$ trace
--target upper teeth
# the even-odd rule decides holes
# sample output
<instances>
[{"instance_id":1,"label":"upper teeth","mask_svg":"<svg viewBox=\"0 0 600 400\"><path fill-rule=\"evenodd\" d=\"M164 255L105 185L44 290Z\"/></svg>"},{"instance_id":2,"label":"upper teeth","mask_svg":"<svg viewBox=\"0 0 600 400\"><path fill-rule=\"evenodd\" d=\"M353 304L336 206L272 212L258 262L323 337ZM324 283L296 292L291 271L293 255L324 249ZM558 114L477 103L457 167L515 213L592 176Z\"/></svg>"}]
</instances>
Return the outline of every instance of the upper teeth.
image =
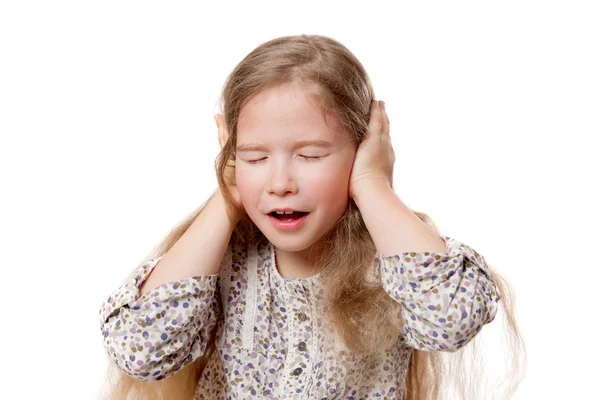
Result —
<instances>
[{"instance_id":1,"label":"upper teeth","mask_svg":"<svg viewBox=\"0 0 600 400\"><path fill-rule=\"evenodd\" d=\"M295 211L274 211L278 214L291 214Z\"/></svg>"}]
</instances>

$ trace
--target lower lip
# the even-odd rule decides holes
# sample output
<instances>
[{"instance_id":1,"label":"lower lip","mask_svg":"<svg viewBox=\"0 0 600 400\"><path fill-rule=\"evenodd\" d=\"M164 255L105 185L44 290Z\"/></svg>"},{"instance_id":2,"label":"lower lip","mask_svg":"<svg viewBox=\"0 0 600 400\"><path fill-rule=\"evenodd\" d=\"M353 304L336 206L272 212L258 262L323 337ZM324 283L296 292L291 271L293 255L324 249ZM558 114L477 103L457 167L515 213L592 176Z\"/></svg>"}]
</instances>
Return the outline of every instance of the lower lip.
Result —
<instances>
[{"instance_id":1,"label":"lower lip","mask_svg":"<svg viewBox=\"0 0 600 400\"><path fill-rule=\"evenodd\" d=\"M310 213L308 213L303 216L295 220L287 222L288 221L282 221L276 218L269 214L268 216L271 221L276 228L282 230L294 230L300 228Z\"/></svg>"}]
</instances>

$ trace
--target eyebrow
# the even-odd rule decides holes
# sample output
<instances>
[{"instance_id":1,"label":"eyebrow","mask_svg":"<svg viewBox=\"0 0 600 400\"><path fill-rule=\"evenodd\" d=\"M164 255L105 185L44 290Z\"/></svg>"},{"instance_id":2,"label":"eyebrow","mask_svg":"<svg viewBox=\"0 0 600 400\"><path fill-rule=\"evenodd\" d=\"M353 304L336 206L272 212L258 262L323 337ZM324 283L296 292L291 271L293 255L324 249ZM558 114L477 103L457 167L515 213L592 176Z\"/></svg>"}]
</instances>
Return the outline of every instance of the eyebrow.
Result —
<instances>
[{"instance_id":1,"label":"eyebrow","mask_svg":"<svg viewBox=\"0 0 600 400\"><path fill-rule=\"evenodd\" d=\"M323 140L304 140L295 142L294 148L297 148L306 146L310 146L329 147L333 146L333 144L327 141ZM266 146L256 143L250 143L238 146L237 145L236 151L240 152L253 151L266 151Z\"/></svg>"}]
</instances>

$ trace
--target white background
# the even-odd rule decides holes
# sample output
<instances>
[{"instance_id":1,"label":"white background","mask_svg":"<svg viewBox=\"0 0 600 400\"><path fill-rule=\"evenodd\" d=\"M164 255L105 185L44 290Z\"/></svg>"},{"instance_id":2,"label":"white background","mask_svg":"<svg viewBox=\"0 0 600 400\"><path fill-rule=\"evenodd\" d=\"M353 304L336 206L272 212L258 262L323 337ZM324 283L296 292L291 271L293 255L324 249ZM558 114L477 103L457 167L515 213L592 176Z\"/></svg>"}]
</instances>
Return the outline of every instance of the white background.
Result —
<instances>
[{"instance_id":1,"label":"white background","mask_svg":"<svg viewBox=\"0 0 600 400\"><path fill-rule=\"evenodd\" d=\"M516 398L589 398L596 391L598 346L598 244L598 136L600 132L600 13L593 1L520 1L485 2L397 2L233 2L77 1L5 1L0 4L0 165L1 177L0 237L2 245L2 398L96 399L107 365L97 312L101 303L175 224L201 204L217 187L213 163L219 149L214 119L223 82L237 63L256 46L278 36L303 33L328 35L342 42L361 60L371 77L378 98L386 101L396 155L394 181L396 190L411 208L429 213L444 233L473 246L512 283L517 295L517 319L528 347L528 372ZM488 354L497 351L495 337L503 323L502 309L496 321L481 332L489 337Z\"/></svg>"}]
</instances>

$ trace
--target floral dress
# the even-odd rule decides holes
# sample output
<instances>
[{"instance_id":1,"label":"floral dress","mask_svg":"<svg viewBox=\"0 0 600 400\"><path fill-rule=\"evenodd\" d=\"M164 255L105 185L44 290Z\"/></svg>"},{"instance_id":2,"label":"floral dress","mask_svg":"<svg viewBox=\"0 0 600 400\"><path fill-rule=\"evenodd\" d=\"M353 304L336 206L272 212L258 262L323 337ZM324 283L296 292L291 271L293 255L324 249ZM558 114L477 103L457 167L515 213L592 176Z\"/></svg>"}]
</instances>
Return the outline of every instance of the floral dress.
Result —
<instances>
[{"instance_id":1,"label":"floral dress","mask_svg":"<svg viewBox=\"0 0 600 400\"><path fill-rule=\"evenodd\" d=\"M409 252L392 256L375 255L372 274L399 306L405 324L396 342L379 357L353 355L336 341L333 328L324 318L323 289L318 274L307 278L285 279L278 272L273 244L265 240L252 247L230 244L217 274L191 277L162 284L138 298L139 287L162 257L150 259L136 270L130 279L104 301L99 311L104 347L119 368L135 379L143 381L160 380L168 377L204 354L212 329L216 326L215 351L208 360L198 383L195 399L370 399L375 398L402 399L408 363L412 349L453 352L466 345L496 315L499 298L496 286L489 276L489 268L484 258L470 247L444 235L447 252Z\"/></svg>"}]
</instances>

